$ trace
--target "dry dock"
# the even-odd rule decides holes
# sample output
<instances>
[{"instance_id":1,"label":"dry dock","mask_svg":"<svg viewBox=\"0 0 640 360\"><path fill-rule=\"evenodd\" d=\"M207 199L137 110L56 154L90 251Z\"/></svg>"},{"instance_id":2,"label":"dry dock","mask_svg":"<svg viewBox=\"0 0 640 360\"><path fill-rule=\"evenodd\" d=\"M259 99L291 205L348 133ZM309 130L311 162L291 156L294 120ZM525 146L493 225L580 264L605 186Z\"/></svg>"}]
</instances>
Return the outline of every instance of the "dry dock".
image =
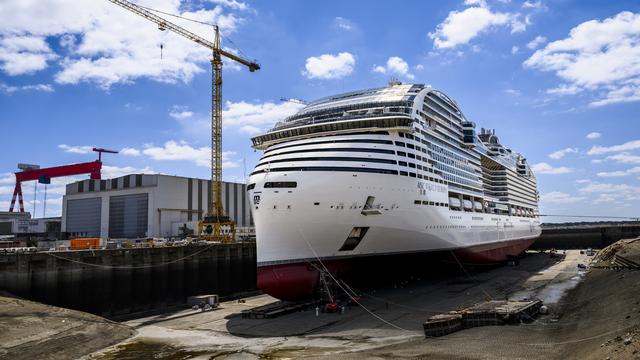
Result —
<instances>
[{"instance_id":1,"label":"dry dock","mask_svg":"<svg viewBox=\"0 0 640 360\"><path fill-rule=\"evenodd\" d=\"M348 308L342 313L316 313L314 308L269 319L250 319L241 317L241 311L270 303L276 300L265 295L248 298L242 303L236 301L223 303L218 310L208 312L184 311L130 321L126 323L138 332L136 336L118 345L92 355L91 359L116 359L142 353L169 359L173 356L201 356L205 358L271 358L330 357L387 358L431 356L435 358L507 358L511 359L558 358L559 346L549 345L549 331L558 327L562 320L560 314L564 306L561 296L577 285L585 273L576 265L590 262L590 257L577 251L568 251L565 257L551 257L546 253L530 252L516 267L503 267L458 275L443 275L434 279L408 281L373 292L362 294L362 308L356 306ZM526 325L474 328L436 339L425 339L422 326L425 320L435 314L465 308L488 298L501 299L532 297L541 298L551 309L551 314ZM517 338L518 346L504 339Z\"/></svg>"}]
</instances>

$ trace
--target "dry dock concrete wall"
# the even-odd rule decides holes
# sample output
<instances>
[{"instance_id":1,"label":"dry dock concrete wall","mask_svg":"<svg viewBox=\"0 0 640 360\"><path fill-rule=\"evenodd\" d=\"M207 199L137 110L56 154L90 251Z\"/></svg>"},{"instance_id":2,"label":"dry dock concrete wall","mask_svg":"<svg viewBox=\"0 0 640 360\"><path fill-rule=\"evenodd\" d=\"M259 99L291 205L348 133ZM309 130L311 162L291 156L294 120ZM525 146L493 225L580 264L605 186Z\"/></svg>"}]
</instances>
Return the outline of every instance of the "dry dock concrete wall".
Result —
<instances>
[{"instance_id":1,"label":"dry dock concrete wall","mask_svg":"<svg viewBox=\"0 0 640 360\"><path fill-rule=\"evenodd\" d=\"M542 234L531 247L531 249L545 250L546 249L574 249L597 248L603 248L621 239L626 239L640 236L640 224L626 224L624 225L597 225L575 226L555 226L543 227Z\"/></svg>"},{"instance_id":2,"label":"dry dock concrete wall","mask_svg":"<svg viewBox=\"0 0 640 360\"><path fill-rule=\"evenodd\" d=\"M167 247L45 252L0 255L0 289L24 298L44 303L88 312L109 317L185 304L187 296L202 294L217 294L225 296L256 290L256 252L255 243L236 243L232 244L198 245Z\"/></svg>"}]
</instances>

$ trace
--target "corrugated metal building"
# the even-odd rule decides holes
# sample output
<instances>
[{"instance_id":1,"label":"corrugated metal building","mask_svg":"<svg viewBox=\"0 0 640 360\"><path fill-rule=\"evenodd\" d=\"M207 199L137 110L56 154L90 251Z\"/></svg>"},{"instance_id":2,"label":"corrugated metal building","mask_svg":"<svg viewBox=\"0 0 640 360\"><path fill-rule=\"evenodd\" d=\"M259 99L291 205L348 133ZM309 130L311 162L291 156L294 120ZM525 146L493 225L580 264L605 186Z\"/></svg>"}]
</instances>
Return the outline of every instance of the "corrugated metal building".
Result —
<instances>
[{"instance_id":1,"label":"corrugated metal building","mask_svg":"<svg viewBox=\"0 0 640 360\"><path fill-rule=\"evenodd\" d=\"M209 196L211 192L211 182L207 180L154 174L133 174L111 179L95 180L84 180L67 185L63 199L62 220L62 231L72 236L80 236L112 238L171 237L181 235L180 227L186 226L192 229L197 228L197 223L209 210ZM224 182L222 187L223 191L223 205L230 217L236 222L236 226L249 228L254 226L245 184Z\"/></svg>"}]
</instances>

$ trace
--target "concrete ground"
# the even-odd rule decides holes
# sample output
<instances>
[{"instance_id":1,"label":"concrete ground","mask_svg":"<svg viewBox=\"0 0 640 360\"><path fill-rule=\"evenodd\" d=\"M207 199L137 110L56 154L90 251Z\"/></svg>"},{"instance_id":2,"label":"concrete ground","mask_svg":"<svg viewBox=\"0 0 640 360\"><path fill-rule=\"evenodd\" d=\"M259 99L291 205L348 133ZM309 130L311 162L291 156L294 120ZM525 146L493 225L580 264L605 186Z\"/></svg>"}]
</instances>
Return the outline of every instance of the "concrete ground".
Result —
<instances>
[{"instance_id":1,"label":"concrete ground","mask_svg":"<svg viewBox=\"0 0 640 360\"><path fill-rule=\"evenodd\" d=\"M466 271L458 275L444 274L423 280L414 280L362 294L362 307L351 307L342 314L316 314L314 308L272 319L244 319L238 314L243 310L273 302L274 298L264 295L248 298L245 303L227 302L214 311L200 312L189 310L130 321L125 324L138 331L137 335L117 345L91 355L90 359L121 359L146 357L163 358L286 358L335 356L376 357L417 357L427 354L441 358L551 358L556 348L546 343L548 324L555 321L553 314L529 325L479 328L466 330L439 339L424 339L422 323L431 315L461 308L489 299L503 299L540 298L555 312L560 311L561 305L559 301L565 292L578 284L583 275L576 265L589 262L590 258L576 251L568 251L565 258L551 258L548 254L531 252L516 266L505 266L483 271Z\"/></svg>"},{"instance_id":2,"label":"concrete ground","mask_svg":"<svg viewBox=\"0 0 640 360\"><path fill-rule=\"evenodd\" d=\"M0 296L0 359L72 359L117 343L134 335L135 331L124 325L106 320L100 317L78 311L61 308L15 298Z\"/></svg>"}]
</instances>

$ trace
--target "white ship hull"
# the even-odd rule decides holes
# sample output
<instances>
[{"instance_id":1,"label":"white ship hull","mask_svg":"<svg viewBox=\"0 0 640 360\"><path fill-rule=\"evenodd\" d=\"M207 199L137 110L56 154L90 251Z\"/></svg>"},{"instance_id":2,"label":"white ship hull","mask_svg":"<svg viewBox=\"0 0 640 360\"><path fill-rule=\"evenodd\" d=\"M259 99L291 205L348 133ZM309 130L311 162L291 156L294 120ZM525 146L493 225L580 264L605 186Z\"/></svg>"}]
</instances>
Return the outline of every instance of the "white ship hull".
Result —
<instances>
[{"instance_id":1,"label":"white ship hull","mask_svg":"<svg viewBox=\"0 0 640 360\"><path fill-rule=\"evenodd\" d=\"M413 200L421 198L447 202L446 186L420 181L432 189L420 196L416 179L378 174L361 174L301 171L256 174L249 179L257 186L250 193L253 204L252 211L256 227L257 249L260 288L280 298L303 297L317 285L317 272L306 264L320 261L332 263L338 261L343 268L345 262L355 257L452 250L478 249L466 254L465 260L473 262L500 262L523 251L541 232L539 219L472 212L453 211L446 207L415 205ZM360 243L351 251L339 251L353 227L369 227L368 231ZM295 188L264 189L262 185L268 181L295 181L299 185ZM375 196L375 207L381 214L363 215L362 208L368 196ZM465 253L455 252L462 258ZM436 190L444 187L444 192Z\"/></svg>"}]
</instances>

